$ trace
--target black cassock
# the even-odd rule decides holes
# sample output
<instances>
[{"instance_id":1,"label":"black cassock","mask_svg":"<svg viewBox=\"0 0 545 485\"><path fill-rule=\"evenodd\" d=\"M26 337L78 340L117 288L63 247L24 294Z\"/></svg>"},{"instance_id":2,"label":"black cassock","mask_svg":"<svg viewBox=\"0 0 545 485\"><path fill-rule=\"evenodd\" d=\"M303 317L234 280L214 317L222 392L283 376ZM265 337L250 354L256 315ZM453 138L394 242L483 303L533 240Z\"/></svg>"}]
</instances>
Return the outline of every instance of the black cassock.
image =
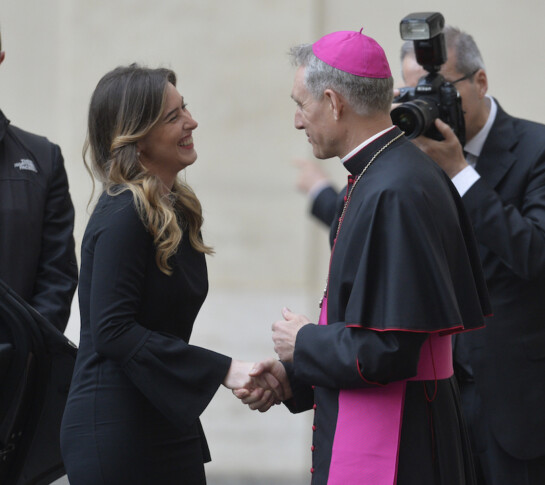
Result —
<instances>
[{"instance_id":1,"label":"black cassock","mask_svg":"<svg viewBox=\"0 0 545 485\"><path fill-rule=\"evenodd\" d=\"M312 485L330 484L465 485L474 483L471 456L459 405L458 391L454 377L439 376L439 361L451 359L450 343L442 355L431 349L430 369L435 378L419 378L421 353L429 352L430 341L449 339L451 334L481 327L490 307L472 230L458 194L445 173L430 159L404 137L394 140L401 132L395 127L366 146L344 163L350 174L347 196L354 181L375 154L389 142L393 142L378 155L354 188L337 236L338 220L332 226L332 250L327 297L327 326L307 325L298 332L293 363L286 365L295 397L287 404L294 413L314 407ZM372 394L379 397L397 387L400 413L393 457L387 459L382 455L381 440L393 418L387 407L375 409L371 423L366 407L358 407Z\"/></svg>"}]
</instances>

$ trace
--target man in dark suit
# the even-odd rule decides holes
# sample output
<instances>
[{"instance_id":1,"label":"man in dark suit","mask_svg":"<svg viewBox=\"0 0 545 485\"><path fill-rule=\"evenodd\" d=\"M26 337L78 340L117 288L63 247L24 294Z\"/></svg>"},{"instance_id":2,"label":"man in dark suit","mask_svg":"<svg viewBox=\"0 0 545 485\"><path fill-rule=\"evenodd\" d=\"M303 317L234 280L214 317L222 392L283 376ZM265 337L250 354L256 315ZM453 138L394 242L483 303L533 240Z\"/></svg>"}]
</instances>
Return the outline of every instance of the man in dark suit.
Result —
<instances>
[{"instance_id":1,"label":"man in dark suit","mask_svg":"<svg viewBox=\"0 0 545 485\"><path fill-rule=\"evenodd\" d=\"M520 485L545 483L545 320L545 126L508 115L494 99L486 95L488 86L486 73L480 53L472 37L454 28L446 28L448 60L441 70L447 81L454 82L461 95L466 124L465 157L460 144L450 128L438 120L436 124L446 138L442 143L421 136L414 142L436 161L451 178L462 196L464 204L473 225L490 294L494 316L488 320L485 330L458 337L455 347L455 358L466 416L473 440L473 447L482 481L488 485Z\"/></svg>"},{"instance_id":2,"label":"man in dark suit","mask_svg":"<svg viewBox=\"0 0 545 485\"><path fill-rule=\"evenodd\" d=\"M71 303L77 282L77 267L73 237L74 211L68 189L68 181L60 148L45 138L24 131L11 124L0 110L0 278L62 332L67 325ZM5 58L0 39L0 65Z\"/></svg>"},{"instance_id":3,"label":"man in dark suit","mask_svg":"<svg viewBox=\"0 0 545 485\"><path fill-rule=\"evenodd\" d=\"M488 485L510 485L545 484L545 307L545 126L511 116L504 111L497 101L487 95L487 76L481 55L472 37L454 28L446 27L448 59L441 71L447 81L453 82L461 95L466 125L466 143L463 149L450 128L439 120L435 123L446 139L441 142L421 137L414 142L438 163L452 179L460 194L472 222L491 299L494 317L487 319L487 328L457 337L454 350L457 375L460 383L465 416L468 424L480 483ZM335 191L327 187L317 194L312 207L313 215L330 224L335 204ZM424 72L415 61L412 43L406 43L402 50L404 82L412 86ZM319 179L322 187L327 185L323 177L314 173L314 180ZM298 181L301 188L306 189L307 177ZM312 169L302 162L306 172Z\"/></svg>"},{"instance_id":4,"label":"man in dark suit","mask_svg":"<svg viewBox=\"0 0 545 485\"><path fill-rule=\"evenodd\" d=\"M46 139L14 127L0 110L0 387L2 391L0 398L0 482L4 484L25 483L49 483L63 474L59 440L59 428L74 362L75 349L49 323L61 332L66 329L73 295L77 284L77 267L73 235L74 211L68 188L68 181L60 148ZM0 40L0 65L5 57Z\"/></svg>"}]
</instances>

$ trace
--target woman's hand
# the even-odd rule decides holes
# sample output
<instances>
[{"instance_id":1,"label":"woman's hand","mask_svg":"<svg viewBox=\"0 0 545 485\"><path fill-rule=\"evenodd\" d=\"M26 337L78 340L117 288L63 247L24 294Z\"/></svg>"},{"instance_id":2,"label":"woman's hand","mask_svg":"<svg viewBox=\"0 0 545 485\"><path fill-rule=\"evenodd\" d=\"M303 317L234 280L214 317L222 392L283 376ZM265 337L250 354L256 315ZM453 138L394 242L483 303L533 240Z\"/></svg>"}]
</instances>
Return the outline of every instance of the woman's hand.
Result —
<instances>
[{"instance_id":1,"label":"woman's hand","mask_svg":"<svg viewBox=\"0 0 545 485\"><path fill-rule=\"evenodd\" d=\"M277 404L292 397L292 393L284 366L278 361L273 359L269 359L257 364L251 372L253 380L253 389L247 388L239 389L233 391L234 395L240 399L243 404L247 404L252 410L267 411L272 405Z\"/></svg>"},{"instance_id":2,"label":"woman's hand","mask_svg":"<svg viewBox=\"0 0 545 485\"><path fill-rule=\"evenodd\" d=\"M252 380L249 374L254 367L254 363L241 361L233 359L228 372L223 382L223 385L231 390L243 388L252 388Z\"/></svg>"}]
</instances>

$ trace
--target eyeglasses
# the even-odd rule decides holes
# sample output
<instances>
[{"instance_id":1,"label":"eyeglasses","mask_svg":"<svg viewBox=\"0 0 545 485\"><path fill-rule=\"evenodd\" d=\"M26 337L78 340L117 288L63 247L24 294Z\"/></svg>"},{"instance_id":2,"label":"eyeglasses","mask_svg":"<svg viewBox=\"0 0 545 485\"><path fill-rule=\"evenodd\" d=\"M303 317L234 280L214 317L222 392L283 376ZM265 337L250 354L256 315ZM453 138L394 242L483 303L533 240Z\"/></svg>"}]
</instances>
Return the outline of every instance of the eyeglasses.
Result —
<instances>
[{"instance_id":1,"label":"eyeglasses","mask_svg":"<svg viewBox=\"0 0 545 485\"><path fill-rule=\"evenodd\" d=\"M479 69L479 67L472 72L463 76L460 78L456 80L451 82L452 85L456 85L455 84L465 80L469 79L475 75Z\"/></svg>"}]
</instances>

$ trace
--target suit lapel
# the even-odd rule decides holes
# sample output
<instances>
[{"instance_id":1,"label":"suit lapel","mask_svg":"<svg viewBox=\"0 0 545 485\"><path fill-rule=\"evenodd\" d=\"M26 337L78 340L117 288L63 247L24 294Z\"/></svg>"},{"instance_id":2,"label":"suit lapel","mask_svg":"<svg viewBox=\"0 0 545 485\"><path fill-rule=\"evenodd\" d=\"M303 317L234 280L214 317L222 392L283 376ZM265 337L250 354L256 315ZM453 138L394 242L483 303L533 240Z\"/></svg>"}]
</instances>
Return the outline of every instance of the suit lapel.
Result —
<instances>
[{"instance_id":1,"label":"suit lapel","mask_svg":"<svg viewBox=\"0 0 545 485\"><path fill-rule=\"evenodd\" d=\"M507 115L496 101L498 105L498 109L495 121L484 145L476 166L476 170L483 178L491 188L495 188L515 162L517 158L512 151L517 142L515 134L515 130L512 118Z\"/></svg>"}]
</instances>

